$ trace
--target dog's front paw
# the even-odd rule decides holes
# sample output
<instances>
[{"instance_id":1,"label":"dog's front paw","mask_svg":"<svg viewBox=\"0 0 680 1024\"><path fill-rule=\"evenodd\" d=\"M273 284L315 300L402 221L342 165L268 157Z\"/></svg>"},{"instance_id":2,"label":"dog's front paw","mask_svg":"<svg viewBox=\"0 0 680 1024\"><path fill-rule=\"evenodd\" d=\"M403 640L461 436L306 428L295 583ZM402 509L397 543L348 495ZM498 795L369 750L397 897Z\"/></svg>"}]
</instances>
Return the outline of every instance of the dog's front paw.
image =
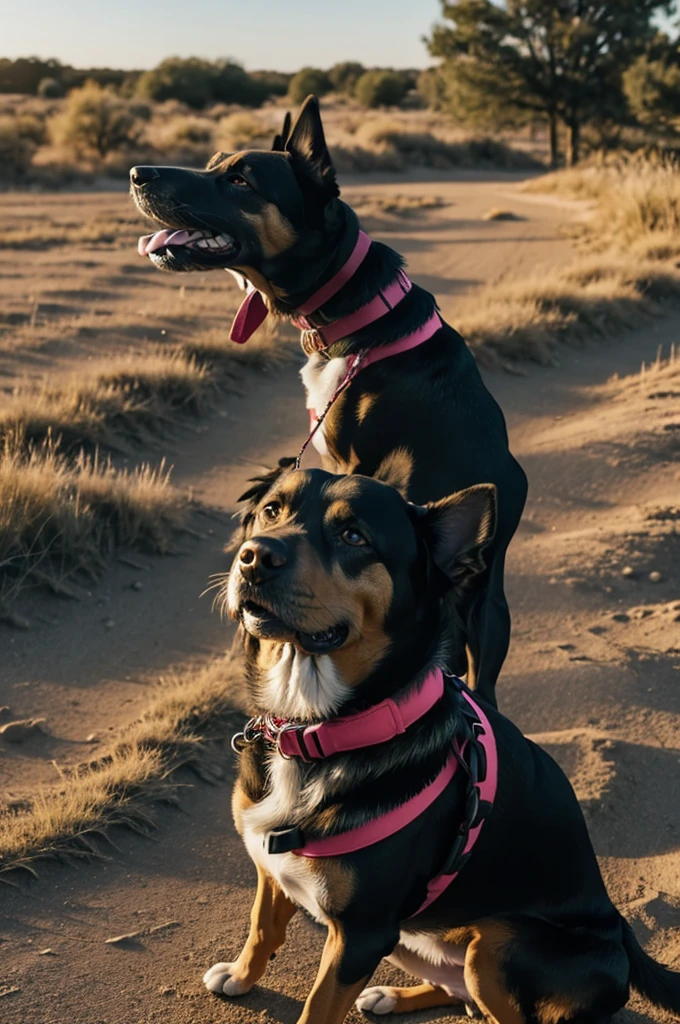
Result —
<instances>
[{"instance_id":1,"label":"dog's front paw","mask_svg":"<svg viewBox=\"0 0 680 1024\"><path fill-rule=\"evenodd\" d=\"M398 999L390 987L380 986L375 986L366 989L360 994L356 1001L356 1005L358 1009L364 1012L368 1011L377 1014L386 1014L391 1012L395 1007Z\"/></svg>"},{"instance_id":2,"label":"dog's front paw","mask_svg":"<svg viewBox=\"0 0 680 1024\"><path fill-rule=\"evenodd\" d=\"M234 997L246 994L252 988L247 983L232 976L235 965L231 963L216 963L203 975L203 982L208 990L215 994Z\"/></svg>"}]
</instances>

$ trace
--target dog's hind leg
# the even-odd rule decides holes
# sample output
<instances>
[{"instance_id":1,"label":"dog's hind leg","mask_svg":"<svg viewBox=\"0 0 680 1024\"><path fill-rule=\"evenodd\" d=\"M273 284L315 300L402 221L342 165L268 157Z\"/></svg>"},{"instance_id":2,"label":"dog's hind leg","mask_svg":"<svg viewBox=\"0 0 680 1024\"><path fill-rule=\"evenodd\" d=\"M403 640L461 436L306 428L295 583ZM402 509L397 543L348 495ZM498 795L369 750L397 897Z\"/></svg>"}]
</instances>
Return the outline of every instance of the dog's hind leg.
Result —
<instances>
[{"instance_id":1,"label":"dog's hind leg","mask_svg":"<svg viewBox=\"0 0 680 1024\"><path fill-rule=\"evenodd\" d=\"M505 551L496 553L485 581L485 589L482 599L471 609L468 619L468 637L467 641L468 661L467 684L492 706L497 707L495 686L509 648L511 628L511 617L503 586Z\"/></svg>"},{"instance_id":2,"label":"dog's hind leg","mask_svg":"<svg viewBox=\"0 0 680 1024\"><path fill-rule=\"evenodd\" d=\"M258 882L257 891L251 914L251 923L249 935L238 959L232 963L217 963L207 971L202 981L210 991L218 995L238 996L246 994L262 977L272 956L284 944L287 925L298 908L292 903L273 879L258 866Z\"/></svg>"}]
</instances>

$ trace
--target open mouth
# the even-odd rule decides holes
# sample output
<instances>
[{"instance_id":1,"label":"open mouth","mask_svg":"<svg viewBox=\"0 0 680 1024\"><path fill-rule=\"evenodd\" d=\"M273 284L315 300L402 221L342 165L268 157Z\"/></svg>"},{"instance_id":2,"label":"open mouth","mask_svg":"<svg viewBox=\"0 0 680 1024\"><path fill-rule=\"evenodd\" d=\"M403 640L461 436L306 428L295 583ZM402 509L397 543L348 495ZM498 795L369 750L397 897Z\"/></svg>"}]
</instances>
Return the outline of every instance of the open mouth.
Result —
<instances>
[{"instance_id":1,"label":"open mouth","mask_svg":"<svg viewBox=\"0 0 680 1024\"><path fill-rule=\"evenodd\" d=\"M271 611L251 600L247 600L242 607L242 621L247 633L265 639L293 639L306 654L324 654L336 650L343 645L349 634L349 627L342 623L337 624L320 631L309 633L293 629Z\"/></svg>"},{"instance_id":2,"label":"open mouth","mask_svg":"<svg viewBox=\"0 0 680 1024\"><path fill-rule=\"evenodd\" d=\"M232 256L237 250L237 245L235 239L223 233L217 233L204 230L193 230L165 228L150 234L142 236L138 239L138 252L140 256L159 257L164 255L168 249L180 250L188 250L198 253L202 256L215 257Z\"/></svg>"}]
</instances>

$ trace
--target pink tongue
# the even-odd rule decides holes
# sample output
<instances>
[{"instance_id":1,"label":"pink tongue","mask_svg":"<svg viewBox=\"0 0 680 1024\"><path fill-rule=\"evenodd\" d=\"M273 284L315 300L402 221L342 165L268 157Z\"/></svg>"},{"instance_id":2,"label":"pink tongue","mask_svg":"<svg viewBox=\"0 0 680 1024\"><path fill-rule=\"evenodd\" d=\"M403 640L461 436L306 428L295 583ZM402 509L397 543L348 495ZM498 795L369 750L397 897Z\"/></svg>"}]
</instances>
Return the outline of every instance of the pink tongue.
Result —
<instances>
[{"instance_id":1,"label":"pink tongue","mask_svg":"<svg viewBox=\"0 0 680 1024\"><path fill-rule=\"evenodd\" d=\"M138 253L142 256L147 256L156 251L169 245L184 245L194 233L186 230L164 229L152 234L140 237L138 243Z\"/></svg>"}]
</instances>

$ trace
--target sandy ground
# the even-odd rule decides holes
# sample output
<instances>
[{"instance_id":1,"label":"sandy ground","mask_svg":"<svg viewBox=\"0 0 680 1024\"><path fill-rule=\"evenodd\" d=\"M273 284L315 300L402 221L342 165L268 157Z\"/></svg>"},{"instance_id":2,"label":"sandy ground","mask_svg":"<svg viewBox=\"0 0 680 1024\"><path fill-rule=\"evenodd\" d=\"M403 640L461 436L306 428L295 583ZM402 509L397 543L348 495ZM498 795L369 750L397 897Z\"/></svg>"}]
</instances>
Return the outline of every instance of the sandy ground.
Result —
<instances>
[{"instance_id":1,"label":"sandy ground","mask_svg":"<svg viewBox=\"0 0 680 1024\"><path fill-rule=\"evenodd\" d=\"M511 550L507 584L514 618L513 646L498 690L502 709L549 748L568 772L583 803L611 892L657 957L680 967L680 860L678 831L680 635L677 409L667 386L648 376L630 385L607 383L613 374L636 374L641 362L680 339L680 323L668 321L605 346L563 354L562 366L517 377L491 374L487 382L506 410L514 449L529 473L531 493L525 519ZM301 916L292 923L288 942L260 987L241 1002L223 1003L204 994L199 977L210 963L236 955L246 933L254 873L229 823L229 782L208 788L187 776L179 810L162 810L155 843L118 832L109 861L78 868L45 865L39 881L0 894L0 1019L8 1024L108 1024L250 1022L293 1024L314 975L323 936ZM146 700L151 679L175 666L201 660L223 649L229 635L200 594L210 573L227 567L220 548L230 527L225 517L202 522L205 538L176 559L138 561L144 570L118 565L82 603L36 600L27 608L35 627L23 634L1 628L0 700L21 715L46 715L49 738L0 752L0 791L16 798L39 781L55 779L52 758L63 764L106 748L106 735L134 717ZM567 257L557 229L565 211L514 197L509 182L440 182L427 186L457 203L391 231L391 242L407 254L413 276L434 288L455 323L455 290L523 266L524 272ZM233 510L236 496L253 467L295 450L304 432L304 414L295 367L251 381L243 398L231 397L200 433L176 442L174 456L176 480L224 514ZM140 310L177 286L172 280L140 276ZM66 361L83 357L82 340L65 330L58 356L39 350L40 360ZM485 223L476 219L491 206L510 207L527 220ZM628 1024L664 1018L635 1001L622 1017ZM171 925L118 946L104 943L107 937ZM7 368L16 371L32 352L8 345ZM203 285L209 316L216 316L220 285ZM2 264L23 267L26 253L3 253ZM386 182L379 189L404 191L416 185ZM112 288L112 301L129 301L122 285ZM105 259L131 262L130 254L112 250ZM59 262L54 249L28 257ZM92 732L100 743L84 744Z\"/></svg>"}]
</instances>

